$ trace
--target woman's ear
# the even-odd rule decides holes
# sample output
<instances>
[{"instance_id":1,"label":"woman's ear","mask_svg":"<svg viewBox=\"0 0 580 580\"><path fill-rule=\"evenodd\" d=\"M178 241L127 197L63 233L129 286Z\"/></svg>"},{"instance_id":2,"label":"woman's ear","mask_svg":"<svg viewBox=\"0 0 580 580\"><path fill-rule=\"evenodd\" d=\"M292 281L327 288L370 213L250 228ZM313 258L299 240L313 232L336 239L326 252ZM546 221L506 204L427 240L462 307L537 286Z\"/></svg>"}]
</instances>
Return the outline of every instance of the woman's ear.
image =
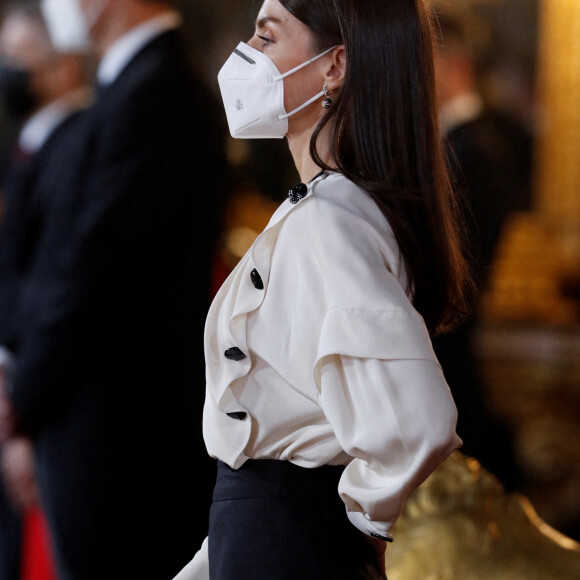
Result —
<instances>
[{"instance_id":1,"label":"woman's ear","mask_svg":"<svg viewBox=\"0 0 580 580\"><path fill-rule=\"evenodd\" d=\"M346 69L346 53L344 45L339 45L332 50L329 54L331 58L331 63L327 70L325 77L325 83L329 91L332 91L340 89L343 83Z\"/></svg>"}]
</instances>

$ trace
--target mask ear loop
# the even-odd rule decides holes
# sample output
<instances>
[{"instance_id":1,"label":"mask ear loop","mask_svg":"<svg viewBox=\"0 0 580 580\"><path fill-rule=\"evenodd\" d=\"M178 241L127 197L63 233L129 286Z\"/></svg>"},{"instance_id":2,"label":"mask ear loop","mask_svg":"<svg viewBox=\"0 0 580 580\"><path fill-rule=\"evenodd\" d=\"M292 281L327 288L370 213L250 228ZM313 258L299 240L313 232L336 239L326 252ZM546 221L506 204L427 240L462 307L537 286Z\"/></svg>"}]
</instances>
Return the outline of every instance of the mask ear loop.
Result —
<instances>
[{"instance_id":1,"label":"mask ear loop","mask_svg":"<svg viewBox=\"0 0 580 580\"><path fill-rule=\"evenodd\" d=\"M278 120L284 120L304 109L316 101L321 97L325 95L325 91L321 91L302 105L294 109L294 110L287 114L278 116Z\"/></svg>"},{"instance_id":2,"label":"mask ear loop","mask_svg":"<svg viewBox=\"0 0 580 580\"><path fill-rule=\"evenodd\" d=\"M319 59L332 51L337 46L333 46L311 59L283 74L275 77L273 77L273 81L277 82L291 75ZM278 120L284 120L304 109L316 101L321 97L325 95L325 90L323 90L310 99L302 105L294 109L294 110L287 114L278 116Z\"/></svg>"},{"instance_id":3,"label":"mask ear loop","mask_svg":"<svg viewBox=\"0 0 580 580\"><path fill-rule=\"evenodd\" d=\"M282 80L314 62L332 51L337 46L333 46L309 60L301 64L287 72L283 74L273 77L273 81L276 82Z\"/></svg>"}]
</instances>

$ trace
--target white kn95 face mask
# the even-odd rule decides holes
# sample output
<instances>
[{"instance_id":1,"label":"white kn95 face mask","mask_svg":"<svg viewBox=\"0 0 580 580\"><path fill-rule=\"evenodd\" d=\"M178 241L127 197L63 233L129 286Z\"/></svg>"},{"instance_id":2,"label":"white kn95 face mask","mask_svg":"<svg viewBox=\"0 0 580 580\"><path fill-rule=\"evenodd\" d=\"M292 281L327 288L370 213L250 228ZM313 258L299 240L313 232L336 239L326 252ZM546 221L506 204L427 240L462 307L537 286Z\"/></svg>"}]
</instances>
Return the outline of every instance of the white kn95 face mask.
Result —
<instances>
[{"instance_id":1,"label":"white kn95 face mask","mask_svg":"<svg viewBox=\"0 0 580 580\"><path fill-rule=\"evenodd\" d=\"M272 60L263 53L241 41L217 75L231 136L235 138L283 138L288 130L288 118L311 104L324 95L322 91L288 114L284 107L284 79L312 63L334 49L334 46L282 75Z\"/></svg>"},{"instance_id":2,"label":"white kn95 face mask","mask_svg":"<svg viewBox=\"0 0 580 580\"><path fill-rule=\"evenodd\" d=\"M89 32L84 17L77 0L41 0L40 7L54 47L57 51L64 52L85 52L90 49L91 43Z\"/></svg>"},{"instance_id":3,"label":"white kn95 face mask","mask_svg":"<svg viewBox=\"0 0 580 580\"><path fill-rule=\"evenodd\" d=\"M90 5L90 10L85 14L81 8L80 0L41 0L40 8L54 47L58 52L87 52L92 48L91 29L100 18L112 0L99 0Z\"/></svg>"}]
</instances>

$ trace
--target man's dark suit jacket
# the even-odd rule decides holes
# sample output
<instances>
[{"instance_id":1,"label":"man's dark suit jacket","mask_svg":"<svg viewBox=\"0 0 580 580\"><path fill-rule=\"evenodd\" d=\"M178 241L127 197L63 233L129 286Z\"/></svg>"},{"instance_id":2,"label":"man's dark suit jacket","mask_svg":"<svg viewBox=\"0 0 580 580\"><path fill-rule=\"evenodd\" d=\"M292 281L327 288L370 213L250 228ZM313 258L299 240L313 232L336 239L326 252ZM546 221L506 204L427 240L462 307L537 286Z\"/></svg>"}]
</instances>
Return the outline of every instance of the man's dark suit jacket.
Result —
<instances>
[{"instance_id":1,"label":"man's dark suit jacket","mask_svg":"<svg viewBox=\"0 0 580 580\"><path fill-rule=\"evenodd\" d=\"M78 129L77 139L39 187L52 192L52 201L30 274L21 293L20 331L17 342L12 400L26 430L34 436L41 490L59 568L59 580L84 580L110 578L171 578L193 556L207 532L207 519L215 467L204 449L201 422L204 391L203 327L210 298L210 273L227 171L222 151L223 129L209 91L191 72L177 32L171 31L155 39L134 58L112 85L104 89Z\"/></svg>"},{"instance_id":2,"label":"man's dark suit jacket","mask_svg":"<svg viewBox=\"0 0 580 580\"><path fill-rule=\"evenodd\" d=\"M486 110L477 117L454 128L445 138L449 165L464 213L468 246L474 276L479 292L484 292L504 225L513 212L527 210L530 206L533 144L531 134L515 120L500 111ZM511 435L506 427L490 409L473 342L479 313L480 295L473 304L473 316L455 330L445 335L434 337L433 344L458 408L458 433L463 441L462 452L476 458L510 490L521 489L523 479L515 459Z\"/></svg>"},{"instance_id":3,"label":"man's dark suit jacket","mask_svg":"<svg viewBox=\"0 0 580 580\"><path fill-rule=\"evenodd\" d=\"M0 345L11 350L15 350L19 326L17 305L27 277L33 264L48 207L50 203L49 192L36 186L52 172L52 167L61 163L63 150L75 144L76 134L76 125L81 122L82 112L76 111L70 114L57 125L41 148L32 154L27 154L21 150L16 141L11 153L4 162L0 174L0 193L4 210L0 219Z\"/></svg>"},{"instance_id":4,"label":"man's dark suit jacket","mask_svg":"<svg viewBox=\"0 0 580 580\"><path fill-rule=\"evenodd\" d=\"M471 120L453 128L446 137L446 142L451 172L464 205L466 222L469 233L469 242L478 281L482 288L487 284L489 273L503 228L508 218L515 212L529 209L531 202L533 151L533 135L518 121L502 111L487 109Z\"/></svg>"},{"instance_id":5,"label":"man's dark suit jacket","mask_svg":"<svg viewBox=\"0 0 580 580\"><path fill-rule=\"evenodd\" d=\"M0 193L3 209L0 221L0 345L12 351L16 350L19 325L19 300L34 258L47 207L50 201L39 194L48 192L37 189L36 185L54 164L60 165L61 151L75 135L75 125L80 122L81 112L72 112L57 125L41 148L32 154L26 154L19 148L17 140L13 139L12 151L4 158L0 172ZM22 526L21 515L12 505L0 479L0 579L5 580L15 580L20 577L22 545Z\"/></svg>"}]
</instances>

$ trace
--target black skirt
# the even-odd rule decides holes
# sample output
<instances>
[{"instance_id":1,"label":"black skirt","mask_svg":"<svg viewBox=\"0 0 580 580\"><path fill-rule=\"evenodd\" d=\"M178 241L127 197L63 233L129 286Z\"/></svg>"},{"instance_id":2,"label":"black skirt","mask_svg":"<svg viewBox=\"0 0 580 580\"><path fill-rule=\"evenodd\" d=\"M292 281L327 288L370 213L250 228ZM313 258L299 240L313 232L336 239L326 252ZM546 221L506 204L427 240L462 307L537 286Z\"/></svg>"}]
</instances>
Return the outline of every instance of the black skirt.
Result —
<instances>
[{"instance_id":1,"label":"black skirt","mask_svg":"<svg viewBox=\"0 0 580 580\"><path fill-rule=\"evenodd\" d=\"M268 460L248 460L239 470L233 470L220 461L210 514L209 543L210 579L215 580L372 580L386 579L377 570L372 549L362 533L348 521L344 504L338 495L337 486L344 467L328 466L311 469L303 468L286 461Z\"/></svg>"}]
</instances>

